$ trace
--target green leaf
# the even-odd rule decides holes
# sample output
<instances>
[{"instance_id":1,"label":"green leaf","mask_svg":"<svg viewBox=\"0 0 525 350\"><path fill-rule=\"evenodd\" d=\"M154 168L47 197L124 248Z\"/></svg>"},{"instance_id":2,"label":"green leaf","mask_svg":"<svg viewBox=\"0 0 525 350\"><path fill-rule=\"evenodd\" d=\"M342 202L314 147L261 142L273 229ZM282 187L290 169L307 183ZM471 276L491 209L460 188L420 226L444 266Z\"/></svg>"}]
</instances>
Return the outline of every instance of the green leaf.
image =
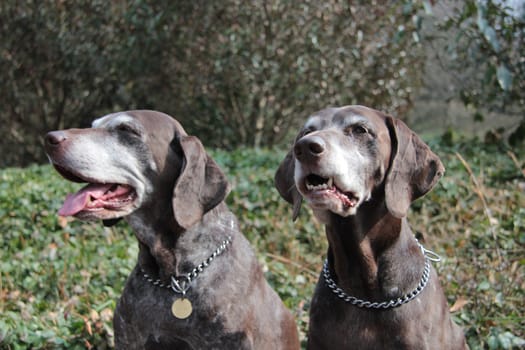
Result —
<instances>
[{"instance_id":1,"label":"green leaf","mask_svg":"<svg viewBox=\"0 0 525 350\"><path fill-rule=\"evenodd\" d=\"M521 338L520 338L516 336L510 332L506 332L502 333L497 336L500 346L504 349L511 349L515 347L521 347L525 345L525 339Z\"/></svg>"},{"instance_id":2,"label":"green leaf","mask_svg":"<svg viewBox=\"0 0 525 350\"><path fill-rule=\"evenodd\" d=\"M495 52L499 52L500 50L500 46L499 41L497 37L497 35L495 31L491 26L487 25L486 25L484 30L483 31L484 36L486 40L487 40L494 50Z\"/></svg>"},{"instance_id":3,"label":"green leaf","mask_svg":"<svg viewBox=\"0 0 525 350\"><path fill-rule=\"evenodd\" d=\"M477 19L477 24L480 31L483 32L488 24L486 18L485 19L486 10L484 6L480 3L478 3L477 6L478 6Z\"/></svg>"},{"instance_id":4,"label":"green leaf","mask_svg":"<svg viewBox=\"0 0 525 350\"><path fill-rule=\"evenodd\" d=\"M433 13L432 6L430 2L431 1L426 0L422 2L424 3L423 4L424 10L427 15L432 15Z\"/></svg>"},{"instance_id":5,"label":"green leaf","mask_svg":"<svg viewBox=\"0 0 525 350\"><path fill-rule=\"evenodd\" d=\"M489 290L491 286L489 282L486 280L483 281L479 284L477 289L481 291Z\"/></svg>"},{"instance_id":6,"label":"green leaf","mask_svg":"<svg viewBox=\"0 0 525 350\"><path fill-rule=\"evenodd\" d=\"M495 31L489 24L486 18L486 9L483 4L478 4L478 9L477 24L480 31L492 47L494 51L499 52L500 50L500 45Z\"/></svg>"},{"instance_id":7,"label":"green leaf","mask_svg":"<svg viewBox=\"0 0 525 350\"><path fill-rule=\"evenodd\" d=\"M495 350L499 348L499 345L498 338L495 337L497 336L492 335L488 338L487 343L488 345L490 350Z\"/></svg>"},{"instance_id":8,"label":"green leaf","mask_svg":"<svg viewBox=\"0 0 525 350\"><path fill-rule=\"evenodd\" d=\"M507 68L504 64L500 64L497 69L497 73L496 73L499 85L504 91L508 91L512 87L513 75Z\"/></svg>"},{"instance_id":9,"label":"green leaf","mask_svg":"<svg viewBox=\"0 0 525 350\"><path fill-rule=\"evenodd\" d=\"M412 11L412 3L410 2L406 2L408 3L405 3L402 9L403 14L405 15L409 15Z\"/></svg>"},{"instance_id":10,"label":"green leaf","mask_svg":"<svg viewBox=\"0 0 525 350\"><path fill-rule=\"evenodd\" d=\"M499 348L499 343L497 337L493 335L492 335L490 336L489 337L487 341L488 345L488 346L490 350L495 350Z\"/></svg>"}]
</instances>

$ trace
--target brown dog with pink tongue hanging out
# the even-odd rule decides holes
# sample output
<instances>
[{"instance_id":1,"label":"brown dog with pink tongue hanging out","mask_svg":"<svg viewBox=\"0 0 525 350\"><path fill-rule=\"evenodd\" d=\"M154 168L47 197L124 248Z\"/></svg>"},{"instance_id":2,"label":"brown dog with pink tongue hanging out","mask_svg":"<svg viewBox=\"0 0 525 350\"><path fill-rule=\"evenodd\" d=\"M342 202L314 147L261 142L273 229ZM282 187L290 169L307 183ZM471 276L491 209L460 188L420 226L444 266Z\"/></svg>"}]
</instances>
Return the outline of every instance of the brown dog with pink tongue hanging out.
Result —
<instances>
[{"instance_id":1,"label":"brown dog with pink tongue hanging out","mask_svg":"<svg viewBox=\"0 0 525 350\"><path fill-rule=\"evenodd\" d=\"M298 332L293 317L266 281L258 260L248 242L239 230L237 221L224 202L229 190L227 179L196 137L188 136L180 124L168 115L153 111L129 111L112 114L95 120L92 128L55 131L47 134L45 140L46 152L57 171L69 181L90 183L77 193L68 196L59 213L66 216L73 215L78 218L103 220L108 225L122 217L131 225L139 243L138 263L128 279L114 315L115 343L117 349L225 349L269 349L299 350Z\"/></svg>"}]
</instances>

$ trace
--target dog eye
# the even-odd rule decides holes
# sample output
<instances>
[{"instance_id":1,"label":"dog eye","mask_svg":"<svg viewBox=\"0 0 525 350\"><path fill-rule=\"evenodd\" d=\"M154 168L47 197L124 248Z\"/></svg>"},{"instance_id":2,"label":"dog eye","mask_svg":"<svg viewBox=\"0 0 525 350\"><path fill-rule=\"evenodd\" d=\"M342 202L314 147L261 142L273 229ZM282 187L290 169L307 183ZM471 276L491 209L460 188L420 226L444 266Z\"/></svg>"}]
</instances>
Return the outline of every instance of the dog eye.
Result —
<instances>
[{"instance_id":1,"label":"dog eye","mask_svg":"<svg viewBox=\"0 0 525 350\"><path fill-rule=\"evenodd\" d=\"M353 127L353 133L356 134L364 134L368 132L368 131L365 127L358 125L357 125Z\"/></svg>"},{"instance_id":2,"label":"dog eye","mask_svg":"<svg viewBox=\"0 0 525 350\"><path fill-rule=\"evenodd\" d=\"M127 124L121 124L116 127L117 132L118 131L120 131L122 132L131 134L136 136L140 136L140 134L139 130L138 130L132 126Z\"/></svg>"},{"instance_id":3,"label":"dog eye","mask_svg":"<svg viewBox=\"0 0 525 350\"><path fill-rule=\"evenodd\" d=\"M368 132L368 131L364 126L360 125L352 125L354 126L350 126L345 129L345 134L348 135L360 135L367 134Z\"/></svg>"}]
</instances>

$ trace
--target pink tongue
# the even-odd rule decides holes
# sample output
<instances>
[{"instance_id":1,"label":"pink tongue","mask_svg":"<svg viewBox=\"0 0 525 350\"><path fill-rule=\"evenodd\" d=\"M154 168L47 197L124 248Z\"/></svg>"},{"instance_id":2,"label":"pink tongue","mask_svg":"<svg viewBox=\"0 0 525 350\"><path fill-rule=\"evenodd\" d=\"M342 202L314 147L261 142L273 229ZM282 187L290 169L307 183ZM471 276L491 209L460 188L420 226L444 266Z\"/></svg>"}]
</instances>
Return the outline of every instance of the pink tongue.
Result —
<instances>
[{"instance_id":1,"label":"pink tongue","mask_svg":"<svg viewBox=\"0 0 525 350\"><path fill-rule=\"evenodd\" d=\"M61 216L71 216L76 214L84 209L90 201L92 197L96 199L101 198L105 193L109 191L114 184L89 184L76 193L67 195L64 203L57 213Z\"/></svg>"}]
</instances>

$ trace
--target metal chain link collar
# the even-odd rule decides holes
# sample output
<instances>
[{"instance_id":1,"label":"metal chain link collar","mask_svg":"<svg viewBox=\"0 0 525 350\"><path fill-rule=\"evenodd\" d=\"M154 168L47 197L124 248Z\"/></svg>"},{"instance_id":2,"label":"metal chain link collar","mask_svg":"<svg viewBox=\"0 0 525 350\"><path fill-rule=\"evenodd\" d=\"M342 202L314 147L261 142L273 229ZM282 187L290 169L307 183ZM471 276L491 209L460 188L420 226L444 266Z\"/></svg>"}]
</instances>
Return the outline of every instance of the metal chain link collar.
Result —
<instances>
[{"instance_id":1,"label":"metal chain link collar","mask_svg":"<svg viewBox=\"0 0 525 350\"><path fill-rule=\"evenodd\" d=\"M189 290L191 282L207 267L217 256L223 253L232 242L232 237L228 236L210 256L206 260L202 262L191 271L186 274L178 276L171 276L171 282L168 284L166 284L159 279L154 279L143 270L142 267L140 268L144 278L149 282L154 285L163 288L171 289L175 292L180 294L184 297L187 291Z\"/></svg>"},{"instance_id":2,"label":"metal chain link collar","mask_svg":"<svg viewBox=\"0 0 525 350\"><path fill-rule=\"evenodd\" d=\"M349 295L340 288L331 277L328 266L328 259L325 259L323 267L323 275L326 283L331 290L340 298L346 302L358 307L372 309L385 309L394 308L409 302L418 296L426 286L429 279L431 261L436 262L442 261L441 260L440 256L434 252L426 249L416 240L416 241L422 252L425 258L425 265L422 277L417 287L410 292L399 298L381 302L372 302L357 298Z\"/></svg>"}]
</instances>

